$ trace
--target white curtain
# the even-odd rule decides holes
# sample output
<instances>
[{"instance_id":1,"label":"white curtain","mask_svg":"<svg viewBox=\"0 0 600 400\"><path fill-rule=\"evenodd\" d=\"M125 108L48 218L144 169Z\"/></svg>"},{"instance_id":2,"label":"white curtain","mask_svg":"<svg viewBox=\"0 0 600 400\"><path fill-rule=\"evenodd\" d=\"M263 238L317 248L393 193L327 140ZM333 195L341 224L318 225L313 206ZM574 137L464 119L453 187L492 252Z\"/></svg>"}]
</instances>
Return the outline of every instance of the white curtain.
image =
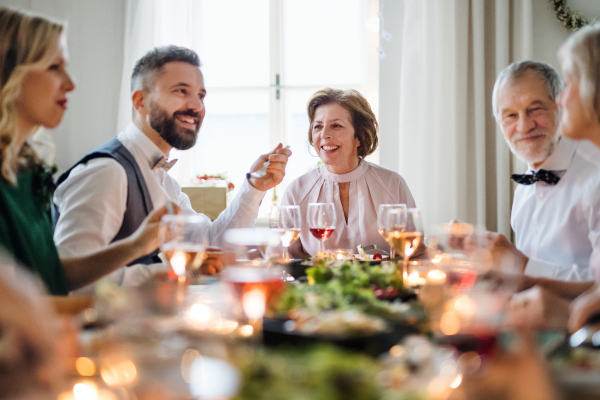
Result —
<instances>
[{"instance_id":1,"label":"white curtain","mask_svg":"<svg viewBox=\"0 0 600 400\"><path fill-rule=\"evenodd\" d=\"M496 74L511 62L531 57L532 35L531 0L405 0L402 46L402 65L400 87L400 146L399 171L407 181L418 205L422 210L428 226L457 219L477 224L510 236L510 211L512 195L511 171L522 168L513 158L492 116L491 95Z\"/></svg>"},{"instance_id":2,"label":"white curtain","mask_svg":"<svg viewBox=\"0 0 600 400\"><path fill-rule=\"evenodd\" d=\"M189 0L126 0L124 59L119 102L118 117L118 132L125 129L132 119L132 109L130 85L132 72L136 62L149 51L155 47L173 44L190 48L193 46L194 37L190 28L192 20L198 17L201 10L197 7L193 7L193 2ZM179 161L168 173L176 178L190 179L189 173L191 164L190 153L173 150L170 158L178 158Z\"/></svg>"}]
</instances>

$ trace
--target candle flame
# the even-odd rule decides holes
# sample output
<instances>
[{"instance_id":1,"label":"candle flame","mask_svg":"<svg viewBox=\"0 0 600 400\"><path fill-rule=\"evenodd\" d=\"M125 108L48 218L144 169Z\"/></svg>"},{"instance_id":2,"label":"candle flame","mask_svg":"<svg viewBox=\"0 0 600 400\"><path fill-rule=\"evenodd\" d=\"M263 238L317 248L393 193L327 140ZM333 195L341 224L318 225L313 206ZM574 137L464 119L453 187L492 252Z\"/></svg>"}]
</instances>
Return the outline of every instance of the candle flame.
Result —
<instances>
[{"instance_id":1,"label":"candle flame","mask_svg":"<svg viewBox=\"0 0 600 400\"><path fill-rule=\"evenodd\" d=\"M265 313L266 309L266 296L262 289L255 288L247 292L243 296L242 303L243 309L247 317L251 319L259 319L263 317Z\"/></svg>"},{"instance_id":2,"label":"candle flame","mask_svg":"<svg viewBox=\"0 0 600 400\"><path fill-rule=\"evenodd\" d=\"M191 307L189 316L192 321L196 322L205 323L211 319L212 313L210 308L203 304L195 304Z\"/></svg>"},{"instance_id":3,"label":"candle flame","mask_svg":"<svg viewBox=\"0 0 600 400\"><path fill-rule=\"evenodd\" d=\"M454 389L455 389L461 384L462 380L462 374L458 374L451 384L450 385L451 388Z\"/></svg>"},{"instance_id":4,"label":"candle flame","mask_svg":"<svg viewBox=\"0 0 600 400\"><path fill-rule=\"evenodd\" d=\"M76 400L98 400L98 388L96 384L92 382L82 382L74 385L73 390L74 395Z\"/></svg>"},{"instance_id":5,"label":"candle flame","mask_svg":"<svg viewBox=\"0 0 600 400\"><path fill-rule=\"evenodd\" d=\"M245 337L248 337L252 335L254 330L252 326L250 325L245 325L240 328L240 334Z\"/></svg>"},{"instance_id":6,"label":"candle flame","mask_svg":"<svg viewBox=\"0 0 600 400\"><path fill-rule=\"evenodd\" d=\"M180 277L185 275L186 258L186 254L180 250L176 250L169 261L176 275Z\"/></svg>"},{"instance_id":7,"label":"candle flame","mask_svg":"<svg viewBox=\"0 0 600 400\"><path fill-rule=\"evenodd\" d=\"M444 283L446 279L446 275L443 271L437 270L432 270L428 272L427 277L429 283L436 284L442 284Z\"/></svg>"}]
</instances>

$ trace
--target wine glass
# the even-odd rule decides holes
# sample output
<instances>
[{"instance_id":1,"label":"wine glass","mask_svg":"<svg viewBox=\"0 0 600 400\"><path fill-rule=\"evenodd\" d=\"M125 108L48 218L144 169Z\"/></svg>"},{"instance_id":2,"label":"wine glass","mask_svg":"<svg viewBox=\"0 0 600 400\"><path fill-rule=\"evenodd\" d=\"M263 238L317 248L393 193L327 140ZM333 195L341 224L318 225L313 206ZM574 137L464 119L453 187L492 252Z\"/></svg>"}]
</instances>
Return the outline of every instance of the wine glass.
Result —
<instances>
[{"instance_id":1,"label":"wine glass","mask_svg":"<svg viewBox=\"0 0 600 400\"><path fill-rule=\"evenodd\" d=\"M325 250L324 241L334 232L336 225L336 217L335 208L333 203L309 203L307 212L308 224L310 232L320 241L320 248L319 255L325 258Z\"/></svg>"},{"instance_id":2,"label":"wine glass","mask_svg":"<svg viewBox=\"0 0 600 400\"><path fill-rule=\"evenodd\" d=\"M377 220L379 232L382 237L388 242L388 235L386 227L387 219L387 214L389 210L397 209L404 210L403 213L406 213L406 204L380 204L378 210ZM393 260L395 256L395 251L394 247L390 244L390 260Z\"/></svg>"},{"instance_id":3,"label":"wine glass","mask_svg":"<svg viewBox=\"0 0 600 400\"><path fill-rule=\"evenodd\" d=\"M263 249L279 244L280 234L272 229L264 228L237 228L228 230L224 236L225 247L234 247L237 258L235 265L226 267L223 271L224 281L229 284L235 301L234 309L236 314L240 317L243 324L242 336L255 336L260 333L263 318L275 304L283 288L284 283L283 276L284 269L279 266L272 266L267 262L258 258L253 258L251 255L255 249Z\"/></svg>"},{"instance_id":4,"label":"wine glass","mask_svg":"<svg viewBox=\"0 0 600 400\"><path fill-rule=\"evenodd\" d=\"M196 215L168 214L163 216L160 222L158 235L160 250L165 256L169 264L177 276L179 281L185 283L186 279L186 274L198 270L206 257L205 251L208 243L204 228L205 223L203 217Z\"/></svg>"},{"instance_id":5,"label":"wine glass","mask_svg":"<svg viewBox=\"0 0 600 400\"><path fill-rule=\"evenodd\" d=\"M420 209L412 208L405 211L392 209L388 213L386 228L388 231L388 239L403 263L403 278L406 279L408 275L408 264L409 260L423 241L423 227Z\"/></svg>"},{"instance_id":6,"label":"wine glass","mask_svg":"<svg viewBox=\"0 0 600 400\"><path fill-rule=\"evenodd\" d=\"M290 261L288 247L300 237L301 221L300 207L296 205L287 205L285 206L273 206L271 212L270 227L273 229L277 229L280 233L281 244L283 248L282 262Z\"/></svg>"}]
</instances>

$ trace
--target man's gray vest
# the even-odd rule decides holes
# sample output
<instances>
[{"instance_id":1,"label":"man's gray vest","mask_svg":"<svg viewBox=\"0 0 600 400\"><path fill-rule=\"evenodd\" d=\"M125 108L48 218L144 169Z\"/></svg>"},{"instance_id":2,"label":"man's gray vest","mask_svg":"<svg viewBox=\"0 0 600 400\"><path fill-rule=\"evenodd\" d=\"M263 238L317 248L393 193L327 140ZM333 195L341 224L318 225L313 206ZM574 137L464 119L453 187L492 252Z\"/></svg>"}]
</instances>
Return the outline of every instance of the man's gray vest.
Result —
<instances>
[{"instance_id":1,"label":"man's gray vest","mask_svg":"<svg viewBox=\"0 0 600 400\"><path fill-rule=\"evenodd\" d=\"M73 169L80 164L84 164L93 159L108 157L113 159L120 163L125 170L127 177L128 183L126 207L122 224L118 232L111 242L128 237L135 232L149 213L153 210L153 206L147 186L140 169L132 154L128 151L116 137L103 144L84 157L72 167L59 177L57 183L57 187L66 180ZM154 252L138 259L128 265L141 264L149 264L161 262L160 258L157 255L159 250L155 250ZM53 203L52 212L53 225L56 226L59 216L59 211L57 206Z\"/></svg>"}]
</instances>

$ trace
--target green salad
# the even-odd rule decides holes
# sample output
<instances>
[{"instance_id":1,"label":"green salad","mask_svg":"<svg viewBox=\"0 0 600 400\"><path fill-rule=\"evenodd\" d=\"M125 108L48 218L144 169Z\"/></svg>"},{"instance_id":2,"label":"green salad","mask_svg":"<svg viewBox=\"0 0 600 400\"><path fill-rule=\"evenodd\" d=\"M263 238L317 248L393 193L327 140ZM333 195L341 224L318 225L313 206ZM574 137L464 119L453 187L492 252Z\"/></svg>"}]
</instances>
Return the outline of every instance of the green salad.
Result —
<instances>
[{"instance_id":1,"label":"green salad","mask_svg":"<svg viewBox=\"0 0 600 400\"><path fill-rule=\"evenodd\" d=\"M290 349L286 350L256 351L248 362L239 366L241 370L244 384L235 400L391 400L425 399L424 397L388 390L380 385L378 377L383 368L375 360L367 356L342 350L332 346L320 345L302 351Z\"/></svg>"},{"instance_id":2,"label":"green salad","mask_svg":"<svg viewBox=\"0 0 600 400\"><path fill-rule=\"evenodd\" d=\"M394 321L401 322L415 323L424 319L424 313L422 308L417 302L405 303L385 301L377 298L376 291L382 288L392 288L399 293L403 291L402 277L393 265L368 265L348 261L341 264L336 264L329 266L325 263L321 263L316 266L306 270L309 283L293 283L289 285L282 295L275 312L281 316L302 310L312 313L329 310L355 310Z\"/></svg>"}]
</instances>

